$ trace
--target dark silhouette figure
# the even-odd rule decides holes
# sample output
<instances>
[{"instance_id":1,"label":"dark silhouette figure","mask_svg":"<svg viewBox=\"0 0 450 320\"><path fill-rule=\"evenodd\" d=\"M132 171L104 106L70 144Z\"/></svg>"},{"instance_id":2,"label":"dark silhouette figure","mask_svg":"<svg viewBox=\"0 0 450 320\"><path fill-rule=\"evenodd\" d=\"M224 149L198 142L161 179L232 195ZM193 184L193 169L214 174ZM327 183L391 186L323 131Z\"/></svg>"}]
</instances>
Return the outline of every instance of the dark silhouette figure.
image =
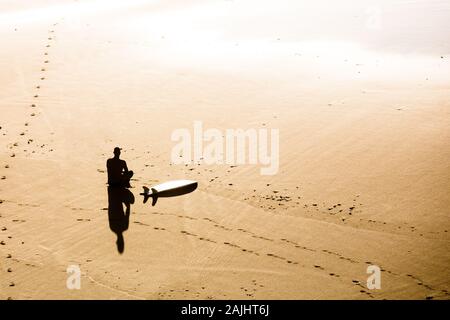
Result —
<instances>
[{"instance_id":1,"label":"dark silhouette figure","mask_svg":"<svg viewBox=\"0 0 450 320\"><path fill-rule=\"evenodd\" d=\"M108 216L110 229L117 235L117 240L116 242L118 251L121 255L124 251L125 243L124 244L123 232L127 230L129 225L129 220L131 209L131 204L134 204L135 199L133 194L130 190L123 187L108 186ZM123 209L125 204L125 210Z\"/></svg>"},{"instance_id":2,"label":"dark silhouette figure","mask_svg":"<svg viewBox=\"0 0 450 320\"><path fill-rule=\"evenodd\" d=\"M123 233L128 229L129 223L129 218L131 210L131 204L133 204L135 200L133 193L126 188L130 188L130 180L133 175L133 171L129 171L126 162L120 159L121 149L117 146L114 150L114 157L107 160L108 184L108 215L110 228L117 236L117 240L116 242L118 251L120 254L124 252L125 243L124 242Z\"/></svg>"},{"instance_id":3,"label":"dark silhouette figure","mask_svg":"<svg viewBox=\"0 0 450 320\"><path fill-rule=\"evenodd\" d=\"M107 160L108 182L109 186L118 187L123 187L127 188L131 187L129 181L133 175L133 171L129 171L127 165L125 161L120 159L121 149L117 146L114 150L114 157Z\"/></svg>"}]
</instances>

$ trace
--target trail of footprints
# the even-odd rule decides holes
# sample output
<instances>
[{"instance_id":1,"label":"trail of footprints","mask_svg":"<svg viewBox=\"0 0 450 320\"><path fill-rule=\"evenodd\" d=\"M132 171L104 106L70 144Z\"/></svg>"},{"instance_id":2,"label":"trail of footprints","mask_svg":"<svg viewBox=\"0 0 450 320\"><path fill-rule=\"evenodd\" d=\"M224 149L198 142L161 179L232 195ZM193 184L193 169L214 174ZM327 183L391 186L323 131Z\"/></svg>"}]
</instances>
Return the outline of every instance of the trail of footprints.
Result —
<instances>
[{"instance_id":1,"label":"trail of footprints","mask_svg":"<svg viewBox=\"0 0 450 320\"><path fill-rule=\"evenodd\" d=\"M19 259L14 259L11 253L7 253L5 257L5 265L4 267L8 276L12 277L7 280L8 286L10 288L16 287L17 283L14 281L14 277L13 272L14 271L13 264L18 263L22 263ZM24 241L16 240L14 238L9 232L7 227L4 226L0 228L0 236L2 240L0 240L0 246L7 246L9 241L24 245L25 243ZM22 223L27 221L20 219L13 219L12 222L17 223ZM29 263L24 264L29 267L33 267L36 265ZM13 298L9 295L6 300L12 300ZM4 202L0 201L0 204ZM1 216L0 214L0 218L4 218Z\"/></svg>"},{"instance_id":2,"label":"trail of footprints","mask_svg":"<svg viewBox=\"0 0 450 320\"><path fill-rule=\"evenodd\" d=\"M166 213L154 212L155 215L173 216L181 219L196 220L200 220L210 224L215 227L228 232L242 232L253 238L270 243L282 243L293 247L297 249L324 254L352 264L361 264L370 265L377 264L370 261L360 261L343 255L337 252L325 249L311 248L300 244L294 241L285 238L277 239L271 239L254 233L248 230L240 228L234 229L227 227L212 219L207 217L197 218L186 215L182 215ZM291 259L281 256L273 252L268 252L264 253L249 249L230 241L220 241L216 239L209 239L203 236L195 234L185 230L179 231L181 235L194 238L200 241L205 241L216 244L221 244L248 254L254 255L263 258L263 257L275 259L283 263L293 265L297 265L300 263ZM438 292L442 295L449 296L449 293L445 290L439 291L424 283L418 278L411 275L407 275L399 274L381 267L381 272L398 277L408 277L431 292ZM359 280L351 279L352 283L359 288L359 292L366 295L371 298L375 297ZM326 268L318 264L310 265L310 267L327 273L330 277L338 279L342 277L338 273L326 270ZM170 231L162 227L152 227L156 230L161 231ZM136 224L150 227L150 225L137 221L135 221ZM425 299L432 299L433 295L428 295ZM245 293L250 297L254 296L249 292Z\"/></svg>"},{"instance_id":3,"label":"trail of footprints","mask_svg":"<svg viewBox=\"0 0 450 320\"><path fill-rule=\"evenodd\" d=\"M34 138L28 138L29 130L34 119L40 114L37 110L39 109L39 100L43 81L46 80L45 74L47 71L47 67L50 62L49 57L49 50L45 50L44 55L43 65L40 69L39 82L34 87L35 92L32 95L32 102L30 105L31 110L28 115L31 120L24 122L24 130L19 133L19 140L8 144L7 146L11 151L10 157L12 158L16 157L17 152L21 151L25 154L34 154L39 151L43 154L46 152L53 152L54 150L45 143L37 143ZM54 39L55 29L49 29L48 34L46 48L50 48ZM3 181L7 176L2 176ZM51 27L57 26L57 22ZM6 136L6 133L2 134Z\"/></svg>"},{"instance_id":4,"label":"trail of footprints","mask_svg":"<svg viewBox=\"0 0 450 320\"><path fill-rule=\"evenodd\" d=\"M368 266L374 263L370 261L362 262L342 255L333 251L325 249L310 248L302 245L294 241L285 238L277 239L271 239L254 233L248 230L240 228L234 229L227 227L212 219L207 217L199 218L184 215L169 213L154 212L153 215L172 216L179 219L196 220L200 220L222 230L229 232L235 231L244 233L251 237L262 241L276 243L283 243L287 245L292 246L298 249L314 252L319 252L353 264L364 263ZM299 263L271 252L263 253L245 248L235 243L227 241L219 241L198 235L182 229L179 233L184 236L191 237L200 241L204 241L216 244L221 244L240 251L260 257L272 258L288 264L296 265ZM422 286L433 294L427 295L425 299L433 299L437 291L440 295L448 297L450 294L445 290L438 290L427 284L417 277L408 273L407 277L416 282L417 285ZM374 297L359 280L352 279L352 283L359 288L359 292L373 298ZM338 273L328 271L319 264L313 264L312 268L328 273L329 276L335 278L342 278ZM134 224L146 227L151 227L156 231L172 232L164 227L153 226L139 221L134 221ZM248 288L241 287L247 297L253 297L255 292ZM385 269L381 267L381 271L394 276L405 276ZM23 220L17 219L12 222L26 222ZM91 219L76 219L79 221L88 221ZM7 231L6 226L0 229L3 232ZM6 245L5 241L1 240L0 245ZM11 253L6 256L7 259L12 258ZM85 210L81 208L71 208L74 210ZM10 286L13 287L17 284L10 282ZM13 272L10 266L7 272Z\"/></svg>"},{"instance_id":5,"label":"trail of footprints","mask_svg":"<svg viewBox=\"0 0 450 320\"><path fill-rule=\"evenodd\" d=\"M268 182L265 187L273 190L260 190L254 189L250 191L242 196L242 191L226 190L232 199L240 199L251 205L260 209L278 214L282 213L288 210L299 212L298 208L302 208L301 212L310 217L321 219L328 218L335 223L356 223L361 226L385 232L408 234L415 234L421 237L425 236L424 232L420 232L417 227L406 223L400 224L388 223L384 221L379 221L362 217L359 214L363 212L364 205L361 201L359 194L353 195L352 200L333 203L329 203L317 201L307 201L301 194L301 187L297 185L294 189L282 188L276 188ZM438 231L428 231L426 237L434 237L447 234L449 230L440 230ZM216 176L209 180L210 184L218 179L225 180L226 177L222 178ZM214 193L215 186L210 185L207 190ZM219 181L222 185L225 181ZM231 166L231 169L237 166ZM233 183L228 184L233 186Z\"/></svg>"},{"instance_id":6,"label":"trail of footprints","mask_svg":"<svg viewBox=\"0 0 450 320\"><path fill-rule=\"evenodd\" d=\"M26 243L20 240L15 239L9 232L9 229L3 225L0 229L0 246L7 246L10 241L23 245ZM40 207L37 205L24 203L20 203L15 201L7 200L0 199L0 205L7 202L12 203L20 207ZM21 219L12 219L9 221L15 224L19 224L27 222L27 220ZM11 258L13 254L9 253L6 255L6 259L11 259L11 261L20 262L19 260ZM7 273L12 273L13 270L11 266L7 266ZM0 221L4 221L5 218L0 213ZM11 282L11 287L15 286L14 282ZM35 266L27 263L24 265L31 266Z\"/></svg>"},{"instance_id":7,"label":"trail of footprints","mask_svg":"<svg viewBox=\"0 0 450 320\"><path fill-rule=\"evenodd\" d=\"M360 195L356 195L352 203L346 205L342 203L331 204L327 205L326 203L306 203L302 196L298 194L301 189L300 186L296 186L294 190L288 190L287 188L279 189L273 189L271 183L267 183L266 188L272 188L272 190L261 190L253 189L253 192L244 196L242 200L251 204L264 210L276 212L280 210L286 210L300 207L301 206L306 209L310 213L319 213L331 216L337 216L345 221L347 217L359 212L362 204L357 202ZM201 166L201 164L185 164L186 175L196 170L199 175L201 171L213 173L212 177L209 180L209 189L214 188L210 183L217 182L222 185L233 186L236 184L235 183L226 181L227 177L222 177L215 175L213 170ZM239 166L231 165L225 173L229 173Z\"/></svg>"},{"instance_id":8,"label":"trail of footprints","mask_svg":"<svg viewBox=\"0 0 450 320\"><path fill-rule=\"evenodd\" d=\"M30 105L31 110L29 114L30 120L24 123L24 129L18 135L18 141L12 142L7 144L6 147L11 150L10 158L15 158L19 149L23 146L22 150L25 154L29 153L34 154L37 150L29 150L33 145L44 152L47 147L47 152L55 151L50 148L49 149L47 144L36 144L35 139L27 137L31 123L39 113L36 111L38 107L38 101L40 97L40 93L42 86L42 82L47 78L45 77L46 67L50 63L49 56L49 52L47 49L44 53L43 65L40 69L40 82L34 86L35 92L32 96L33 101ZM10 261L21 262L18 260L13 258L11 253L6 253L6 270L7 274L12 274L14 270L10 263L7 262ZM51 28L48 33L46 48L50 48L54 37L55 30ZM0 240L0 246L6 246L8 241L13 240L13 236L7 235L5 240ZM7 227L3 226L0 229L0 234L3 238L4 234L8 232ZM38 207L38 205L21 203L15 203L19 206ZM3 136L7 136L7 131L0 124L0 132ZM19 219L14 219L10 222L17 223L23 223L27 220ZM16 287L16 283L10 279L8 286L11 287ZM0 181L7 180L7 174L0 175ZM10 164L4 164L3 169L10 169ZM33 264L26 263L25 266L33 267ZM23 245L26 242L20 241L19 243ZM4 201L5 200L0 200L0 206ZM58 26L56 22L52 27ZM11 300L11 296L6 299ZM0 218L4 218L3 217L0 213Z\"/></svg>"},{"instance_id":9,"label":"trail of footprints","mask_svg":"<svg viewBox=\"0 0 450 320\"><path fill-rule=\"evenodd\" d=\"M329 216L335 216L344 222L348 217L360 212L361 203L357 203L359 195L355 196L351 204L338 203L334 204L327 204L323 201L320 205L318 202L306 203L304 198L300 194L301 187L296 185L295 190L290 190L286 188L280 189L274 189L271 183L267 183L265 187L268 188L272 188L272 190L260 190L254 189L243 197L242 200L254 206L264 210L277 213L281 210L295 209L301 207L302 207L310 214L325 214ZM227 183L225 182L226 178L215 175L209 179L210 189L214 188L210 183L217 182L223 185L234 186L235 184L231 182ZM201 167L197 167L192 165L192 167L186 169L189 171L201 170ZM233 165L225 172L229 173L238 166ZM203 168L204 171L214 172L210 169ZM238 197L242 197L240 192ZM187 163L185 166L188 167Z\"/></svg>"},{"instance_id":10,"label":"trail of footprints","mask_svg":"<svg viewBox=\"0 0 450 320\"><path fill-rule=\"evenodd\" d=\"M208 177L205 182L205 188L209 193L224 195L232 199L240 200L260 209L278 214L288 211L298 210L300 207L302 213L308 216L319 219L328 218L335 223L357 223L361 226L385 232L401 233L403 234L414 233L421 237L425 236L424 232L420 232L416 226L406 224L396 224L379 221L362 217L359 214L363 212L364 205L361 201L359 194L354 195L350 200L333 203L329 203L322 201L316 201L306 200L301 194L301 186L297 186L293 189L283 188L275 188L271 183L267 183L264 188L250 190L246 192L238 191L234 189L227 188L227 186L236 186L236 183L230 180L227 175L240 166L232 165L224 172L225 175L218 174L217 171L205 166L200 163L194 164L186 164L182 167L185 175L188 177L195 173ZM428 231L426 237L432 237L441 236L447 234L448 230ZM221 191L217 191L218 187L222 189L225 185L226 192Z\"/></svg>"},{"instance_id":11,"label":"trail of footprints","mask_svg":"<svg viewBox=\"0 0 450 320\"><path fill-rule=\"evenodd\" d=\"M287 263L287 264L298 265L299 263L293 260L279 255L272 252L263 253L243 247L235 243L228 241L219 241L210 239L206 237L201 236L192 233L185 230L181 230L180 233L183 235L192 237L196 238L201 241L205 241L213 243L219 243L224 245L241 251L250 254L261 257L264 256L278 260ZM313 252L317 250L303 246L293 241L283 238L278 240L272 239L259 235L247 230L240 228L236 229L232 229L222 225L216 221L212 219L208 218L202 218L200 219L206 222L212 224L212 226L229 232L234 231L245 233L251 237L262 241L283 243L294 246L296 248ZM156 212L155 215L163 215L174 216L180 218L194 220L200 220L193 217L182 215L160 213ZM136 220L135 224L150 226ZM153 229L162 230L167 230L164 228L155 228ZM344 259L349 260L351 259L343 257ZM337 252L336 255L341 256Z\"/></svg>"},{"instance_id":12,"label":"trail of footprints","mask_svg":"<svg viewBox=\"0 0 450 320\"><path fill-rule=\"evenodd\" d=\"M176 298L180 296L186 297L186 295L191 295L193 299L198 299L202 298L205 299L210 300L214 299L214 297L206 294L206 288L205 286L201 286L199 290L193 290L189 284L186 284L186 288L184 285L180 284L178 289L166 289L160 286L157 294L159 299L172 299Z\"/></svg>"}]
</instances>

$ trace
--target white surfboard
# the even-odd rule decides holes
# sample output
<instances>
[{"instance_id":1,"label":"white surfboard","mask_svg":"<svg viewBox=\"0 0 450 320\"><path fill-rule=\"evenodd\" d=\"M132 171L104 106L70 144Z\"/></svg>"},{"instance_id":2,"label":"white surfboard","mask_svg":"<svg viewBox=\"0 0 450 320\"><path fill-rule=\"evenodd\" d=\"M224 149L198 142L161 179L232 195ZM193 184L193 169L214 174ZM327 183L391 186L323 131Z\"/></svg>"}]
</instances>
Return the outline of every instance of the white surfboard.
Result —
<instances>
[{"instance_id":1,"label":"white surfboard","mask_svg":"<svg viewBox=\"0 0 450 320\"><path fill-rule=\"evenodd\" d=\"M152 207L156 204L158 197L172 197L181 195L189 193L193 191L197 188L198 184L196 181L190 180L174 180L166 182L154 186L150 188L143 186L144 192L140 194L144 196L144 203L146 203L149 197L152 197Z\"/></svg>"}]
</instances>

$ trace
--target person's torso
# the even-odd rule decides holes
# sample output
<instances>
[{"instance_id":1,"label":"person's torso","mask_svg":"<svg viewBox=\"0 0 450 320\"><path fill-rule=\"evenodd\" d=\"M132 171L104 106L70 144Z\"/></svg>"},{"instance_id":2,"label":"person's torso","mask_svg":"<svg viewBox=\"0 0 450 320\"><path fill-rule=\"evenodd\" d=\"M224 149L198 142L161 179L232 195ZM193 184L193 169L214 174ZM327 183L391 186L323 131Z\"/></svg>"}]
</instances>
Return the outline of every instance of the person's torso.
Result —
<instances>
[{"instance_id":1,"label":"person's torso","mask_svg":"<svg viewBox=\"0 0 450 320\"><path fill-rule=\"evenodd\" d=\"M112 158L113 159L108 159L107 163L108 181L116 181L120 179L123 171L125 167L125 161L120 159L116 159Z\"/></svg>"}]
</instances>

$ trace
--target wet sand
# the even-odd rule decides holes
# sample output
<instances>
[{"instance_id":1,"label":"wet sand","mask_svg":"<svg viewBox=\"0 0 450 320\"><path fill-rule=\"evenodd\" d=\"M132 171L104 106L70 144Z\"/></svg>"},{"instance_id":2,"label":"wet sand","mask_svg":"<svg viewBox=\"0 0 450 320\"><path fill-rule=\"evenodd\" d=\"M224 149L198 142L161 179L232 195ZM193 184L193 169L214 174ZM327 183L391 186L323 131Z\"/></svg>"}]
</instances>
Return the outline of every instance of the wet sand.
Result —
<instances>
[{"instance_id":1,"label":"wet sand","mask_svg":"<svg viewBox=\"0 0 450 320\"><path fill-rule=\"evenodd\" d=\"M450 47L448 39L450 6L443 1L345 1L338 6L334 2L278 1L273 3L250 1L126 1L8 1L0 6L0 70L0 299L442 299L449 299L450 225L449 217L450 163ZM178 128L192 129L194 121L202 121L205 128L227 129L270 128L280 130L280 163L277 175L260 175L260 165L175 165L171 158L171 133ZM106 164L115 146L122 146L122 157L135 173L130 191L136 200L131 204L128 224L114 225L111 194L108 200ZM198 180L198 190L185 196L159 199L156 207L142 203L141 188L174 179ZM80 290L67 290L67 266L78 265L82 273ZM381 289L368 290L366 270L371 264L381 267ZM124 250L121 255L116 248L116 228L123 229Z\"/></svg>"}]
</instances>

